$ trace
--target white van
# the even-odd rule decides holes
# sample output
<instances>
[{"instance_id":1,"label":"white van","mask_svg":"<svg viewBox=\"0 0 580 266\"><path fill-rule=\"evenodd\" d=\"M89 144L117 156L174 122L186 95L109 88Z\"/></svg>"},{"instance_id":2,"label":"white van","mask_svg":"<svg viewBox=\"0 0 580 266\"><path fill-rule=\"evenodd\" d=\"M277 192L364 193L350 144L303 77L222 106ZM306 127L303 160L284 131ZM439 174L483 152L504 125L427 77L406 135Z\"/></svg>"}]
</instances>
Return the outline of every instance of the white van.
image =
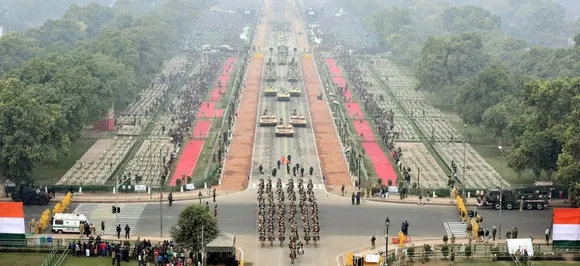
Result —
<instances>
[{"instance_id":1,"label":"white van","mask_svg":"<svg viewBox=\"0 0 580 266\"><path fill-rule=\"evenodd\" d=\"M85 216L81 214L71 213L57 213L53 218L52 227L52 231L58 233L80 233L79 230L80 223L90 222Z\"/></svg>"}]
</instances>

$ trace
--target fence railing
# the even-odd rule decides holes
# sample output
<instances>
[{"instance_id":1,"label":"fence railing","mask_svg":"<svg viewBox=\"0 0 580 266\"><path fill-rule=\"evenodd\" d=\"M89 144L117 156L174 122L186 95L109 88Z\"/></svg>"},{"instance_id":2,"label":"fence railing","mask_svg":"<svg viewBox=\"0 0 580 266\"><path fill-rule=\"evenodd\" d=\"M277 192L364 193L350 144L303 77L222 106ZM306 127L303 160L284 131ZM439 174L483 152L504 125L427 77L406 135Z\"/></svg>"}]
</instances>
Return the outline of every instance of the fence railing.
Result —
<instances>
[{"instance_id":1,"label":"fence railing","mask_svg":"<svg viewBox=\"0 0 580 266\"><path fill-rule=\"evenodd\" d=\"M520 262L525 265L534 265L534 261L548 260L551 261L560 261L564 260L563 255L570 252L580 250L580 246L574 247L559 248L552 245L538 244L533 244L533 256L527 256L510 254L506 243L472 243L471 245L463 244L444 244L442 241L440 244L428 245L428 248L424 245L415 246L411 244L404 247L399 247L396 252L389 250L389 257L395 255L395 261L401 258L402 253L404 261L408 261L421 262L422 260L431 261L449 261L453 253L456 261L480 261L484 260L491 261L507 261ZM352 265L353 257L357 257L351 252L340 255L338 259L338 264L347 266ZM384 259L384 251L376 251L380 256L381 263Z\"/></svg>"}]
</instances>

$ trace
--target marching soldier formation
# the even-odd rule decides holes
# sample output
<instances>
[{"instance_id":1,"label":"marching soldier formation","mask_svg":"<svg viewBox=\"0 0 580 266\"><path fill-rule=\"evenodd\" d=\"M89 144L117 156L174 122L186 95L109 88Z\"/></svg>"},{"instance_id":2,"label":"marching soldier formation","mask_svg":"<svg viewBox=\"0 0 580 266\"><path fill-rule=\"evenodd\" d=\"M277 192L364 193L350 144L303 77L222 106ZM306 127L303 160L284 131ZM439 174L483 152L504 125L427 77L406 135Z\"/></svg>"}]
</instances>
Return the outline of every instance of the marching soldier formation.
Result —
<instances>
[{"instance_id":1,"label":"marching soldier formation","mask_svg":"<svg viewBox=\"0 0 580 266\"><path fill-rule=\"evenodd\" d=\"M277 204L275 201L272 180L269 176L266 180L260 176L257 198L259 207L258 214L258 222L259 240L263 248L267 240L273 248L275 237L275 228L274 223L276 218L278 238L281 248L284 245L286 228L285 220L286 210L286 197L289 201L288 220L290 231L288 246L290 250L290 258L292 265L298 257L304 255L304 245L299 237L298 230L298 223L296 218L297 208L295 204L296 196L294 180L290 177L288 179L286 193L283 188L281 178L277 178L276 185ZM313 184L311 179L309 179L305 189L303 177L299 177L297 183L299 200L298 207L300 208L304 242L308 246L311 241L316 248L317 243L320 239L319 234L318 208L313 189Z\"/></svg>"}]
</instances>

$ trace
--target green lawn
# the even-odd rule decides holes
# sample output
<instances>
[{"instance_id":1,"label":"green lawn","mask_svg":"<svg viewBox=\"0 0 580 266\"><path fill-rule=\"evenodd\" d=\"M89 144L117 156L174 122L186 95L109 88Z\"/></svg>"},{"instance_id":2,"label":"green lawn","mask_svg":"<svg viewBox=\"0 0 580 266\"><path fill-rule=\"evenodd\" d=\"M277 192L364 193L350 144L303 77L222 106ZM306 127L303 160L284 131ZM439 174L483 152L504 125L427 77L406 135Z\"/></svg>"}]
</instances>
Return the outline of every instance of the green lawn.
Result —
<instances>
[{"instance_id":1,"label":"green lawn","mask_svg":"<svg viewBox=\"0 0 580 266\"><path fill-rule=\"evenodd\" d=\"M21 266L37 265L41 265L48 256L48 253L12 253L2 251L4 252L0 252L0 265Z\"/></svg>"},{"instance_id":2,"label":"green lawn","mask_svg":"<svg viewBox=\"0 0 580 266\"><path fill-rule=\"evenodd\" d=\"M63 264L63 266L110 266L112 262L112 258L106 257L80 257L68 256L66 260ZM121 265L137 265L137 261L131 261L129 262L121 262Z\"/></svg>"},{"instance_id":3,"label":"green lawn","mask_svg":"<svg viewBox=\"0 0 580 266\"><path fill-rule=\"evenodd\" d=\"M59 159L56 163L52 164L44 164L40 166L34 170L33 175L34 180L42 182L49 182L54 183L64 175L84 154L98 139L78 139L75 143L71 145L70 153L67 155Z\"/></svg>"}]
</instances>

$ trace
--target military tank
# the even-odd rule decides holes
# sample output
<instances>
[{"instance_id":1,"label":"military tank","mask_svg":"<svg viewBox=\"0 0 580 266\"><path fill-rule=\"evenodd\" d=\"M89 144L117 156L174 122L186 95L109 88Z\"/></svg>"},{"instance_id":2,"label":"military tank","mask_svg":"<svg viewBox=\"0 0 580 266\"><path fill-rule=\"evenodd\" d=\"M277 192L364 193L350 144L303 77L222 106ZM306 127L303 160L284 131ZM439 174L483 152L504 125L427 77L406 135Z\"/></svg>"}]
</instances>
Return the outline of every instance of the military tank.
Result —
<instances>
[{"instance_id":1,"label":"military tank","mask_svg":"<svg viewBox=\"0 0 580 266\"><path fill-rule=\"evenodd\" d=\"M268 60L266 67L265 76L265 80L269 82L274 82L276 79L276 70L274 66L274 64L271 57Z\"/></svg>"},{"instance_id":2,"label":"military tank","mask_svg":"<svg viewBox=\"0 0 580 266\"><path fill-rule=\"evenodd\" d=\"M289 47L283 44L282 45L278 45L277 50L277 56L278 64L281 65L285 65L287 64L288 52Z\"/></svg>"},{"instance_id":3,"label":"military tank","mask_svg":"<svg viewBox=\"0 0 580 266\"><path fill-rule=\"evenodd\" d=\"M268 127L277 126L277 120L276 116L271 113L269 113L267 109L265 109L259 121L260 126L264 127Z\"/></svg>"},{"instance_id":4,"label":"military tank","mask_svg":"<svg viewBox=\"0 0 580 266\"><path fill-rule=\"evenodd\" d=\"M276 137L293 137L294 131L294 129L292 125L290 124L285 124L282 118L280 120L277 126L276 125L275 133Z\"/></svg>"},{"instance_id":5,"label":"military tank","mask_svg":"<svg viewBox=\"0 0 580 266\"><path fill-rule=\"evenodd\" d=\"M292 98L293 97L300 97L301 95L301 90L299 88L295 87L294 87L289 90L289 93Z\"/></svg>"},{"instance_id":6,"label":"military tank","mask_svg":"<svg viewBox=\"0 0 580 266\"><path fill-rule=\"evenodd\" d=\"M306 117L298 113L295 109L290 117L290 119L289 123L294 127L305 127L306 125Z\"/></svg>"},{"instance_id":7,"label":"military tank","mask_svg":"<svg viewBox=\"0 0 580 266\"><path fill-rule=\"evenodd\" d=\"M290 93L286 91L282 91L277 94L277 101L290 101L291 95L290 97Z\"/></svg>"},{"instance_id":8,"label":"military tank","mask_svg":"<svg viewBox=\"0 0 580 266\"><path fill-rule=\"evenodd\" d=\"M265 89L265 96L277 96L278 92L276 88L274 87L269 87Z\"/></svg>"}]
</instances>

